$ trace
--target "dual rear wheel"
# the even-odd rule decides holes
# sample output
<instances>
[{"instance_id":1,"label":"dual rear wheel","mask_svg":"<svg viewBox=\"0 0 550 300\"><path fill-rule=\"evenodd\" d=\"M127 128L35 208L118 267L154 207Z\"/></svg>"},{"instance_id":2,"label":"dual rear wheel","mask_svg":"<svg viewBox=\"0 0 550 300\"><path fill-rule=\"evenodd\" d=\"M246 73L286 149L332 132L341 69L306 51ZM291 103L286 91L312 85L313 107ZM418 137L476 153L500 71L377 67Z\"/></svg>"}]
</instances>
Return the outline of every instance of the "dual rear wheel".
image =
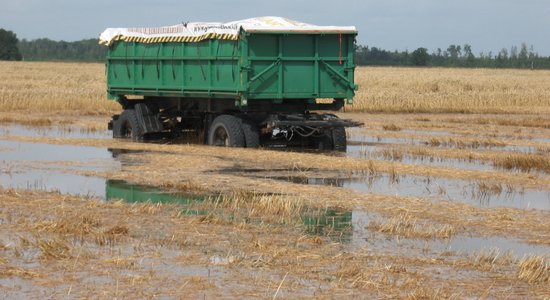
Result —
<instances>
[{"instance_id":1,"label":"dual rear wheel","mask_svg":"<svg viewBox=\"0 0 550 300\"><path fill-rule=\"evenodd\" d=\"M236 117L231 115L220 115L214 119L209 129L207 141L207 144L216 146L239 147L256 148L260 146L260 135L257 127L251 120Z\"/></svg>"},{"instance_id":2,"label":"dual rear wheel","mask_svg":"<svg viewBox=\"0 0 550 300\"><path fill-rule=\"evenodd\" d=\"M113 138L120 138L131 139L136 141L143 140L144 136L142 127L140 125L138 120L137 115L134 109L125 109L113 123Z\"/></svg>"}]
</instances>

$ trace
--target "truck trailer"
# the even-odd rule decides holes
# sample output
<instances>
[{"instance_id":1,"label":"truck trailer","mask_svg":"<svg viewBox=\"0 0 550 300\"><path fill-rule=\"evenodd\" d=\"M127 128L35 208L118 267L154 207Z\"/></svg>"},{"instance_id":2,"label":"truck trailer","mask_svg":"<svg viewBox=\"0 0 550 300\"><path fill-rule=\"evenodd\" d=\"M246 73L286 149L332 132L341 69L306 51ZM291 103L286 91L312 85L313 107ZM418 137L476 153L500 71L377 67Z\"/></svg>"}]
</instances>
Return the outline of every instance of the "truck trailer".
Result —
<instances>
[{"instance_id":1,"label":"truck trailer","mask_svg":"<svg viewBox=\"0 0 550 300\"><path fill-rule=\"evenodd\" d=\"M109 126L114 138L126 138L136 140L179 137L190 132L195 134L199 141L209 145L239 147L280 147L297 146L327 150L346 151L346 127L361 126L358 122L339 118L335 115L324 111L338 111L347 104L352 104L354 95L358 87L354 82L354 43L357 32L354 26L318 26L278 17L261 17L226 23L183 23L172 26L152 28L108 28L100 35L100 43L108 47L106 69L108 97L119 102L123 109L121 113L113 116Z\"/></svg>"}]
</instances>

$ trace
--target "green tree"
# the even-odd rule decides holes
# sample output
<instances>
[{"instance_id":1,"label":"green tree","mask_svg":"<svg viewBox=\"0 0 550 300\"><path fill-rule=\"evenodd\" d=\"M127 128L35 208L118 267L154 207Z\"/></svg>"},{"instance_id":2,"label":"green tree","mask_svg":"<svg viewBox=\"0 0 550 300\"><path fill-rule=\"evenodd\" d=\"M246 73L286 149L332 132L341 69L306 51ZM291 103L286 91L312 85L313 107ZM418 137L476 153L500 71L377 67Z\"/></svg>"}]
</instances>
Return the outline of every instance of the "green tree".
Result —
<instances>
[{"instance_id":1,"label":"green tree","mask_svg":"<svg viewBox=\"0 0 550 300\"><path fill-rule=\"evenodd\" d=\"M37 61L48 60L60 60L83 61L100 61L104 60L107 54L107 47L98 44L98 39L89 39L71 42L61 41L55 41L44 38L29 41L24 39L19 42L18 46L25 60Z\"/></svg>"},{"instance_id":2,"label":"green tree","mask_svg":"<svg viewBox=\"0 0 550 300\"><path fill-rule=\"evenodd\" d=\"M467 65L468 66L472 66L475 62L475 55L473 54L471 45L467 44L466 43L463 47L463 56L466 61Z\"/></svg>"},{"instance_id":3,"label":"green tree","mask_svg":"<svg viewBox=\"0 0 550 300\"><path fill-rule=\"evenodd\" d=\"M452 60L457 60L458 58L461 54L461 46L459 45L455 45L453 44L448 47L447 51L451 57Z\"/></svg>"},{"instance_id":4,"label":"green tree","mask_svg":"<svg viewBox=\"0 0 550 300\"><path fill-rule=\"evenodd\" d=\"M426 66L429 58L429 55L426 48L421 47L412 52L411 58L412 62L413 65L418 66Z\"/></svg>"},{"instance_id":5,"label":"green tree","mask_svg":"<svg viewBox=\"0 0 550 300\"><path fill-rule=\"evenodd\" d=\"M15 33L4 29L0 28L0 60L21 60L22 57L17 46L18 40Z\"/></svg>"}]
</instances>

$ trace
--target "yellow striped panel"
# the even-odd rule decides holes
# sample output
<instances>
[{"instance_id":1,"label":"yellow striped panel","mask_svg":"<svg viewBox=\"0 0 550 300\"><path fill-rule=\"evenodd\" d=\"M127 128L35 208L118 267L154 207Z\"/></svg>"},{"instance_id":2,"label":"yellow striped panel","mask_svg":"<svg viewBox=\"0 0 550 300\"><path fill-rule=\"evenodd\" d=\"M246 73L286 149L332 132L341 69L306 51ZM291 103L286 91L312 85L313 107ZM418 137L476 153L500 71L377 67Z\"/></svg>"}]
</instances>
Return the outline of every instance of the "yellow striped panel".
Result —
<instances>
[{"instance_id":1,"label":"yellow striped panel","mask_svg":"<svg viewBox=\"0 0 550 300\"><path fill-rule=\"evenodd\" d=\"M131 36L117 35L113 37L110 41L99 41L99 44L108 46L116 41L134 42L145 43L157 43L176 42L180 43L189 42L200 42L209 39L232 40L239 40L239 34L215 33L211 32L200 36L175 36L153 37L148 37L150 38Z\"/></svg>"}]
</instances>

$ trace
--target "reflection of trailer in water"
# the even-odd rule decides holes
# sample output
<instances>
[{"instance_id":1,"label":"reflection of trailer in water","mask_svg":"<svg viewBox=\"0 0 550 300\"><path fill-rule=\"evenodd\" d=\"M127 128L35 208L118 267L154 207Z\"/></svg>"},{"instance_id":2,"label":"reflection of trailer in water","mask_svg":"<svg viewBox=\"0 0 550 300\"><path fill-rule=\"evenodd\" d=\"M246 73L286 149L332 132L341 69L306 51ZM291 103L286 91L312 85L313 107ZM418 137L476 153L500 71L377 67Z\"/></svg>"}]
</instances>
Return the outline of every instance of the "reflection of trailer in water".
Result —
<instances>
[{"instance_id":1,"label":"reflection of trailer in water","mask_svg":"<svg viewBox=\"0 0 550 300\"><path fill-rule=\"evenodd\" d=\"M109 96L119 102L124 109L120 115L115 115L109 125L114 137L140 140L156 137L177 137L183 132L193 131L207 144L220 146L255 147L262 145L296 145L331 150L346 151L345 127L357 126L361 123L340 119L334 115L313 112L327 110L336 111L351 103L357 86L354 82L354 40L357 33L354 27L315 26L277 17L266 17L223 24L215 23L189 23L169 27L132 29L114 28L106 30L101 37L101 42L109 45L107 61L107 87Z\"/></svg>"},{"instance_id":2,"label":"reflection of trailer in water","mask_svg":"<svg viewBox=\"0 0 550 300\"><path fill-rule=\"evenodd\" d=\"M194 206L193 204L199 204L204 201L203 197L187 195L179 193L170 193L150 186L130 184L124 181L118 180L106 180L106 200L121 200L132 203L140 203L145 202L178 204L182 205L182 211L190 215L205 215L212 213L201 209L195 209L201 205ZM322 210L316 210L306 211L302 214L301 219L306 228L309 233L317 235L330 235L335 232L339 237L342 233L350 238L351 233L352 211L342 211L331 209L324 209Z\"/></svg>"}]
</instances>

